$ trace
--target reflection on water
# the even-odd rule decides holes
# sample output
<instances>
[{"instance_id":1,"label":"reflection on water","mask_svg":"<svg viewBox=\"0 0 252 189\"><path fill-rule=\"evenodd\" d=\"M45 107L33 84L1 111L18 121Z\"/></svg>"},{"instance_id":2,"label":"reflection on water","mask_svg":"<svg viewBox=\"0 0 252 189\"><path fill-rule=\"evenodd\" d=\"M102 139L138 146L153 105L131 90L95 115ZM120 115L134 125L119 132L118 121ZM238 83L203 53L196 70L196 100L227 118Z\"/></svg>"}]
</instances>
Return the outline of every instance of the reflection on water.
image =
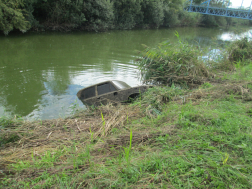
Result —
<instances>
[{"instance_id":1,"label":"reflection on water","mask_svg":"<svg viewBox=\"0 0 252 189\"><path fill-rule=\"evenodd\" d=\"M248 30L248 31L237 34L236 34L233 32L227 32L218 36L217 38L220 40L225 41L233 41L246 37L251 38L252 36L252 30Z\"/></svg>"},{"instance_id":2,"label":"reflection on water","mask_svg":"<svg viewBox=\"0 0 252 189\"><path fill-rule=\"evenodd\" d=\"M16 35L4 36L0 36L0 116L4 116L5 112L25 116L29 118L48 119L63 117L70 114L72 110L71 106L77 103L80 107L84 107L79 100L77 100L76 93L82 88L102 81L115 79L124 81L133 86L140 85L138 78L138 71L134 61L138 55L137 50L143 50L142 44L153 46L165 40L176 41L175 31L178 31L181 37L192 43L197 43L203 46L208 46L211 42L211 38L217 38L221 41L224 41L220 36L226 35L224 31L218 29L200 28L174 28L172 29L148 30L120 31L113 31L105 33L85 33L81 32L69 33L49 33Z\"/></svg>"}]
</instances>

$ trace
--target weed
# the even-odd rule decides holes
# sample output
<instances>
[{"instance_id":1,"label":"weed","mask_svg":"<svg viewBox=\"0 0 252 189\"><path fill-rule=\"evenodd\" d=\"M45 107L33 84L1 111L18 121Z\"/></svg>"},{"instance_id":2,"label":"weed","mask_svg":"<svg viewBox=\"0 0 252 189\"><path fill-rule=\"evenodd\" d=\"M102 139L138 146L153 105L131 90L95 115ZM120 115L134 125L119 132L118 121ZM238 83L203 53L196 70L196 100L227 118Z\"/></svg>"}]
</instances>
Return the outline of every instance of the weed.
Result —
<instances>
[{"instance_id":1,"label":"weed","mask_svg":"<svg viewBox=\"0 0 252 189\"><path fill-rule=\"evenodd\" d=\"M0 128L3 127L7 127L13 124L14 122L14 120L8 117L0 117Z\"/></svg>"},{"instance_id":2,"label":"weed","mask_svg":"<svg viewBox=\"0 0 252 189\"><path fill-rule=\"evenodd\" d=\"M132 135L133 137L132 133L132 129L130 129L130 140L129 147L128 148L124 147L124 153L125 159L127 163L127 166L129 166L130 160L130 153L132 145Z\"/></svg>"},{"instance_id":3,"label":"weed","mask_svg":"<svg viewBox=\"0 0 252 189\"><path fill-rule=\"evenodd\" d=\"M203 84L199 87L203 89L209 88L213 86L211 83L206 82L206 83Z\"/></svg>"},{"instance_id":4,"label":"weed","mask_svg":"<svg viewBox=\"0 0 252 189\"><path fill-rule=\"evenodd\" d=\"M76 100L72 103L71 104L69 108L71 109L71 114L76 114L78 112L79 108L79 104L77 103L78 99L74 99Z\"/></svg>"},{"instance_id":5,"label":"weed","mask_svg":"<svg viewBox=\"0 0 252 189\"><path fill-rule=\"evenodd\" d=\"M102 110L101 112L101 116L103 123L103 133L105 136L105 124L106 126L105 120L103 116Z\"/></svg>"},{"instance_id":6,"label":"weed","mask_svg":"<svg viewBox=\"0 0 252 189\"><path fill-rule=\"evenodd\" d=\"M90 132L91 142L93 141L94 132L92 132L91 127L89 128Z\"/></svg>"},{"instance_id":7,"label":"weed","mask_svg":"<svg viewBox=\"0 0 252 189\"><path fill-rule=\"evenodd\" d=\"M226 152L224 157L222 157L223 164L224 166L227 162L229 157L229 153L228 155Z\"/></svg>"}]
</instances>

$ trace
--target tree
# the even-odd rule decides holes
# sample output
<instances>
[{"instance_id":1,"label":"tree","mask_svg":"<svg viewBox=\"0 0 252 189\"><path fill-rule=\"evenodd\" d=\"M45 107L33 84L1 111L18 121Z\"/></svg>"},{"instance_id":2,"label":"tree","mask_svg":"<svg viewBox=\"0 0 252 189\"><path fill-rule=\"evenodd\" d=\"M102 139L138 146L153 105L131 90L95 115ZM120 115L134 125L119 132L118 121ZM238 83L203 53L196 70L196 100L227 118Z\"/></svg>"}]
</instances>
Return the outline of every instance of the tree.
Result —
<instances>
[{"instance_id":1,"label":"tree","mask_svg":"<svg viewBox=\"0 0 252 189\"><path fill-rule=\"evenodd\" d=\"M113 1L114 5L115 23L117 27L117 28L124 29L131 29L135 27L137 25L142 24L143 20L143 13L141 10L141 4L143 0L115 0Z\"/></svg>"},{"instance_id":2,"label":"tree","mask_svg":"<svg viewBox=\"0 0 252 189\"><path fill-rule=\"evenodd\" d=\"M27 21L26 20L24 15L25 13L24 5L24 1L22 0L0 0L0 30L4 32L5 36L6 35L15 28L15 29L19 29L22 32L26 32L30 27L30 23Z\"/></svg>"},{"instance_id":3,"label":"tree","mask_svg":"<svg viewBox=\"0 0 252 189\"><path fill-rule=\"evenodd\" d=\"M162 25L163 25L165 15L164 14L164 1L162 0L144 0L142 4L142 8L144 15L144 24L147 24L153 27L153 26L157 28Z\"/></svg>"}]
</instances>

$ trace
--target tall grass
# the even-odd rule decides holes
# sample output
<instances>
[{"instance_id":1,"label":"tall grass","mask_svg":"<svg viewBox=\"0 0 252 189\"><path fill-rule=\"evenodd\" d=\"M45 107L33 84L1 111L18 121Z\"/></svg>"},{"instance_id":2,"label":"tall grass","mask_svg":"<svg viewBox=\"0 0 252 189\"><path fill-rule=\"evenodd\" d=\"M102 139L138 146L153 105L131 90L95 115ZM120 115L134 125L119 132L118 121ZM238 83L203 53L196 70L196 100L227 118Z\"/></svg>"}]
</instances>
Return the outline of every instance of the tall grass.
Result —
<instances>
[{"instance_id":1,"label":"tall grass","mask_svg":"<svg viewBox=\"0 0 252 189\"><path fill-rule=\"evenodd\" d=\"M126 162L127 160L127 164L129 167L130 159L130 154L132 146L132 138L133 136L132 129L130 129L130 138L129 147L124 147L124 153Z\"/></svg>"},{"instance_id":2,"label":"tall grass","mask_svg":"<svg viewBox=\"0 0 252 189\"><path fill-rule=\"evenodd\" d=\"M189 83L199 82L202 77L204 78L210 75L208 70L206 66L203 61L199 57L203 55L204 52L199 48L195 48L187 43L182 41L181 40L177 31L175 34L178 39L178 43L173 44L168 41L166 41L153 48L146 47L146 48L141 54L143 58L138 60L138 64L143 82L146 83L159 84L171 86L173 84L177 84L181 86L185 86Z\"/></svg>"},{"instance_id":3,"label":"tall grass","mask_svg":"<svg viewBox=\"0 0 252 189\"><path fill-rule=\"evenodd\" d=\"M229 56L229 60L232 62L237 63L247 64L248 62L252 60L252 41L248 41L250 40L246 37L244 38L236 41L232 43L228 49Z\"/></svg>"}]
</instances>

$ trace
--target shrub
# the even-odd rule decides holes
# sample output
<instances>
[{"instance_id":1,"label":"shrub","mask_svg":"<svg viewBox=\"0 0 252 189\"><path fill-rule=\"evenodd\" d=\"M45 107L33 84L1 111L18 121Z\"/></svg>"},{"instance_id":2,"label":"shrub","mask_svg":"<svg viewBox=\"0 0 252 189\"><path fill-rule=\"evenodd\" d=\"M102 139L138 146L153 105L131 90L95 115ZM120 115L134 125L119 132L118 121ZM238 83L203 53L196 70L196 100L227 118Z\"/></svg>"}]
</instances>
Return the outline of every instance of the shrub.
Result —
<instances>
[{"instance_id":1,"label":"shrub","mask_svg":"<svg viewBox=\"0 0 252 189\"><path fill-rule=\"evenodd\" d=\"M34 17L40 21L44 22L44 25L53 25L53 27L58 26L64 26L70 28L74 28L78 27L85 26L85 29L90 30L105 30L112 27L114 17L113 10L113 3L109 0L82 0L78 1L70 0L49 0L45 1L38 1L33 4L34 9L33 13Z\"/></svg>"},{"instance_id":2,"label":"shrub","mask_svg":"<svg viewBox=\"0 0 252 189\"><path fill-rule=\"evenodd\" d=\"M35 1L33 5L34 9L33 11L33 15L39 20L43 22L49 23L55 25L68 24L72 26L70 27L76 27L83 23L85 20L86 22L85 16L82 12L82 9L83 3L79 2L81 1L76 2L72 0L64 1L66 0L49 0L45 1Z\"/></svg>"},{"instance_id":3,"label":"shrub","mask_svg":"<svg viewBox=\"0 0 252 189\"><path fill-rule=\"evenodd\" d=\"M192 84L199 84L203 83L202 78L208 77L210 74L203 61L199 58L203 52L197 48L193 48L192 46L187 43L183 42L179 39L179 43L175 44L171 44L170 42L166 41L160 44L155 48L151 48L147 47L142 53L143 58L138 61L139 68L141 73L141 79L146 83L159 84L171 86L173 83L182 86L188 86ZM180 38L177 32L177 37Z\"/></svg>"},{"instance_id":4,"label":"shrub","mask_svg":"<svg viewBox=\"0 0 252 189\"><path fill-rule=\"evenodd\" d=\"M87 0L83 3L83 7L82 8L85 15L87 21L84 26L88 26L88 29L97 31L100 30L104 30L102 31L109 29L113 27L114 16L113 9L113 2L112 2L109 0Z\"/></svg>"},{"instance_id":5,"label":"shrub","mask_svg":"<svg viewBox=\"0 0 252 189\"><path fill-rule=\"evenodd\" d=\"M242 39L237 41L233 42L228 49L229 59L232 62L244 62L250 60L252 60L252 42L247 40L249 39L246 37Z\"/></svg>"},{"instance_id":6,"label":"shrub","mask_svg":"<svg viewBox=\"0 0 252 189\"><path fill-rule=\"evenodd\" d=\"M198 25L201 19L201 15L198 13L190 13L185 11L181 11L178 15L178 19L180 20L180 25L185 26L193 26Z\"/></svg>"},{"instance_id":7,"label":"shrub","mask_svg":"<svg viewBox=\"0 0 252 189\"><path fill-rule=\"evenodd\" d=\"M115 23L117 28L122 29L131 29L138 25L142 24L143 20L143 13L141 10L141 0L125 0L123 1L114 1L114 7Z\"/></svg>"},{"instance_id":8,"label":"shrub","mask_svg":"<svg viewBox=\"0 0 252 189\"><path fill-rule=\"evenodd\" d=\"M145 0L147 1L143 1L142 5L142 9L144 16L144 24L147 24L151 26L157 27L157 28L163 24L164 18L164 10L163 6L164 4L162 0Z\"/></svg>"}]
</instances>

